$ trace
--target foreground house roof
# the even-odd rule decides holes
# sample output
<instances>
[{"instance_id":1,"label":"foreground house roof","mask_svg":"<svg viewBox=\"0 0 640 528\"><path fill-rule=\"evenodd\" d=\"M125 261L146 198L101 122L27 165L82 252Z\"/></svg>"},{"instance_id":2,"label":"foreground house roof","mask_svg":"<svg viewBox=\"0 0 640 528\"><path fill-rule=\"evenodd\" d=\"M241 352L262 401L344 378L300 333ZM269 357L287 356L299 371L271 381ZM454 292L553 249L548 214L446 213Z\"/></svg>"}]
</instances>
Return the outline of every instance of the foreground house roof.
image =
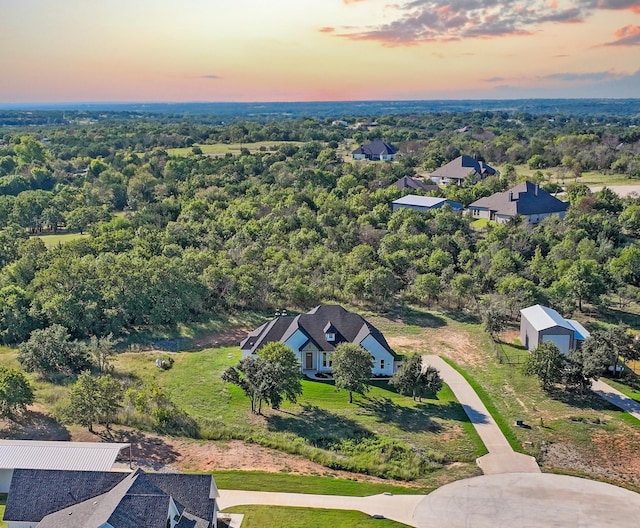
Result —
<instances>
[{"instance_id":1,"label":"foreground house roof","mask_svg":"<svg viewBox=\"0 0 640 528\"><path fill-rule=\"evenodd\" d=\"M448 163L432 172L431 175L433 177L455 179L463 179L470 175L481 177L495 175L497 171L485 163L467 155L461 155Z\"/></svg>"},{"instance_id":2,"label":"foreground house roof","mask_svg":"<svg viewBox=\"0 0 640 528\"><path fill-rule=\"evenodd\" d=\"M98 528L106 525L115 528L167 528L168 515L176 524L171 524L177 528L213 528L215 520L217 490L211 475L164 474L146 473L139 469L132 473L34 470L15 470L13 477L4 516L5 521L25 523L38 523L37 528Z\"/></svg>"},{"instance_id":3,"label":"foreground house roof","mask_svg":"<svg viewBox=\"0 0 640 528\"><path fill-rule=\"evenodd\" d=\"M380 331L358 314L346 310L338 305L319 305L307 313L296 316L278 316L254 330L241 343L241 349L255 352L267 343L277 341L284 342L297 331L301 331L309 342L313 343L319 350L332 351L340 342L350 342L359 344L368 336L374 337L391 355L396 356ZM335 341L327 341L327 333L335 333Z\"/></svg>"},{"instance_id":4,"label":"foreground house roof","mask_svg":"<svg viewBox=\"0 0 640 528\"><path fill-rule=\"evenodd\" d=\"M58 469L94 471L107 471L111 469L119 453L126 448L131 448L129 443L76 442L21 440L0 440L0 469Z\"/></svg>"},{"instance_id":5,"label":"foreground house roof","mask_svg":"<svg viewBox=\"0 0 640 528\"><path fill-rule=\"evenodd\" d=\"M560 200L548 192L537 185L527 181L512 188L506 191L494 194L488 197L481 198L469 205L469 209L485 209L493 211L501 215L509 216L524 215L522 216L550 213L560 213L568 210L569 204Z\"/></svg>"}]
</instances>

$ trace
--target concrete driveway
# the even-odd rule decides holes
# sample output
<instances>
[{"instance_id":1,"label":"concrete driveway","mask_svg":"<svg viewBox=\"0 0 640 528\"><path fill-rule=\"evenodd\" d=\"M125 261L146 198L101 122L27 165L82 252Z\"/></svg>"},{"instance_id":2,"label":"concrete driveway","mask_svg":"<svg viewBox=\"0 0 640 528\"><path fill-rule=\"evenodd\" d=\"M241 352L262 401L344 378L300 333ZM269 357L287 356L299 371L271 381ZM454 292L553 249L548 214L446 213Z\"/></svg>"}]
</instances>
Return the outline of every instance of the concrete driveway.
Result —
<instances>
[{"instance_id":1,"label":"concrete driveway","mask_svg":"<svg viewBox=\"0 0 640 528\"><path fill-rule=\"evenodd\" d=\"M520 473L540 473L540 469L534 457L515 452L508 442L481 400L463 376L437 355L423 355L423 367L430 365L438 369L441 377L453 391L489 452L488 454L477 459L477 463L485 474Z\"/></svg>"}]
</instances>

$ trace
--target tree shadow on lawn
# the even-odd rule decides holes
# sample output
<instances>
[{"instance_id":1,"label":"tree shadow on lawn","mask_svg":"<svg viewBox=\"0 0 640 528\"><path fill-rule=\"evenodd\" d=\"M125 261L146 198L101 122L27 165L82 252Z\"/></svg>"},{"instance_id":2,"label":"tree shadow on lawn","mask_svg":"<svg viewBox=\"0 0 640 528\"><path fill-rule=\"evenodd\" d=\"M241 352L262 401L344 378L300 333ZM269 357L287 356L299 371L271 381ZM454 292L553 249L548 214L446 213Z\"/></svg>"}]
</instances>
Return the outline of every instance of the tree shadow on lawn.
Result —
<instances>
[{"instance_id":1,"label":"tree shadow on lawn","mask_svg":"<svg viewBox=\"0 0 640 528\"><path fill-rule=\"evenodd\" d=\"M458 322L462 323L473 324L478 324L482 322L479 316L473 313L456 310L450 310L445 312L444 311L445 316Z\"/></svg>"},{"instance_id":2,"label":"tree shadow on lawn","mask_svg":"<svg viewBox=\"0 0 640 528\"><path fill-rule=\"evenodd\" d=\"M3 422L7 425L0 430L2 437L6 439L15 439L69 441L71 436L67 428L50 416L45 413L29 410L17 417L17 421L7 420Z\"/></svg>"},{"instance_id":3,"label":"tree shadow on lawn","mask_svg":"<svg viewBox=\"0 0 640 528\"><path fill-rule=\"evenodd\" d=\"M332 444L348 439L372 437L373 433L362 426L356 421L309 404L305 404L302 409L297 415L286 413L273 414L266 417L268 428L273 431L286 432L291 432L303 438L310 444L320 448L329 448Z\"/></svg>"},{"instance_id":4,"label":"tree shadow on lawn","mask_svg":"<svg viewBox=\"0 0 640 528\"><path fill-rule=\"evenodd\" d=\"M546 392L552 398L568 405L572 407L586 410L587 409L597 411L618 411L620 409L593 392L590 389L585 391L583 395L572 391L568 391L560 387L555 387Z\"/></svg>"},{"instance_id":5,"label":"tree shadow on lawn","mask_svg":"<svg viewBox=\"0 0 640 528\"><path fill-rule=\"evenodd\" d=\"M159 437L128 429L112 429L114 430L97 432L96 434L106 441L113 442L121 442L130 443L132 447L132 456L134 464L137 462L142 465L150 467L154 470L158 471L166 465L176 461L180 453L163 439ZM124 459L128 460L128 450L119 455Z\"/></svg>"},{"instance_id":6,"label":"tree shadow on lawn","mask_svg":"<svg viewBox=\"0 0 640 528\"><path fill-rule=\"evenodd\" d=\"M376 417L379 422L391 423L403 431L416 433L423 432L439 433L444 429L434 418L464 422L470 422L469 418L462 407L456 402L449 402L445 404L431 404L424 402L420 402L414 407L410 407L399 405L389 398L366 398L355 402L365 413ZM479 417L480 422L486 421L486 417Z\"/></svg>"},{"instance_id":7,"label":"tree shadow on lawn","mask_svg":"<svg viewBox=\"0 0 640 528\"><path fill-rule=\"evenodd\" d=\"M394 321L398 321L398 320L407 325L416 326L424 328L439 328L447 325L447 321L443 318L430 312L423 311L407 306L399 306L391 309L386 315L387 318Z\"/></svg>"}]
</instances>

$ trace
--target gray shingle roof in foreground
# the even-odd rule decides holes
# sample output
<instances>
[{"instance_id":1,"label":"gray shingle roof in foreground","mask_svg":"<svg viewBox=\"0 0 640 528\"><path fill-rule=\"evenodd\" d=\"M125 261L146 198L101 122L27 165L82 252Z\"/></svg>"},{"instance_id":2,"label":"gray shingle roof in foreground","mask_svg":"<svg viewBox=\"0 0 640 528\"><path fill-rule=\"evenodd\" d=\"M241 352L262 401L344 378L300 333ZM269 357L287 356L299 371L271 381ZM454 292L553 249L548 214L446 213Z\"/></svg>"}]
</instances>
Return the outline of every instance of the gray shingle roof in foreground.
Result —
<instances>
[{"instance_id":1,"label":"gray shingle roof in foreground","mask_svg":"<svg viewBox=\"0 0 640 528\"><path fill-rule=\"evenodd\" d=\"M9 521L37 523L39 528L68 528L100 526L107 522L115 528L165 528L170 504L172 500L179 513L188 516L183 525L195 528L209 528L215 513L215 497L217 493L211 475L157 474L148 474L138 470L132 473L33 470L15 470L13 477L4 518Z\"/></svg>"}]
</instances>

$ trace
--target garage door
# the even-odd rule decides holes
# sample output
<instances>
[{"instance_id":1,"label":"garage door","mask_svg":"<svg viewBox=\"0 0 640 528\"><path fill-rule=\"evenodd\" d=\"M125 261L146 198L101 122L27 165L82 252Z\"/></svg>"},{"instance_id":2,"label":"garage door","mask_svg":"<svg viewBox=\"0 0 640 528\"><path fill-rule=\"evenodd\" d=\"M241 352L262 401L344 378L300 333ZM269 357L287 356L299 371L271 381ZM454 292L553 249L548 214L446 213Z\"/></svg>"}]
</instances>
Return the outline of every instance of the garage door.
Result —
<instances>
[{"instance_id":1,"label":"garage door","mask_svg":"<svg viewBox=\"0 0 640 528\"><path fill-rule=\"evenodd\" d=\"M542 341L554 343L564 354L568 354L570 345L570 339L571 339L569 335L542 335Z\"/></svg>"}]
</instances>

